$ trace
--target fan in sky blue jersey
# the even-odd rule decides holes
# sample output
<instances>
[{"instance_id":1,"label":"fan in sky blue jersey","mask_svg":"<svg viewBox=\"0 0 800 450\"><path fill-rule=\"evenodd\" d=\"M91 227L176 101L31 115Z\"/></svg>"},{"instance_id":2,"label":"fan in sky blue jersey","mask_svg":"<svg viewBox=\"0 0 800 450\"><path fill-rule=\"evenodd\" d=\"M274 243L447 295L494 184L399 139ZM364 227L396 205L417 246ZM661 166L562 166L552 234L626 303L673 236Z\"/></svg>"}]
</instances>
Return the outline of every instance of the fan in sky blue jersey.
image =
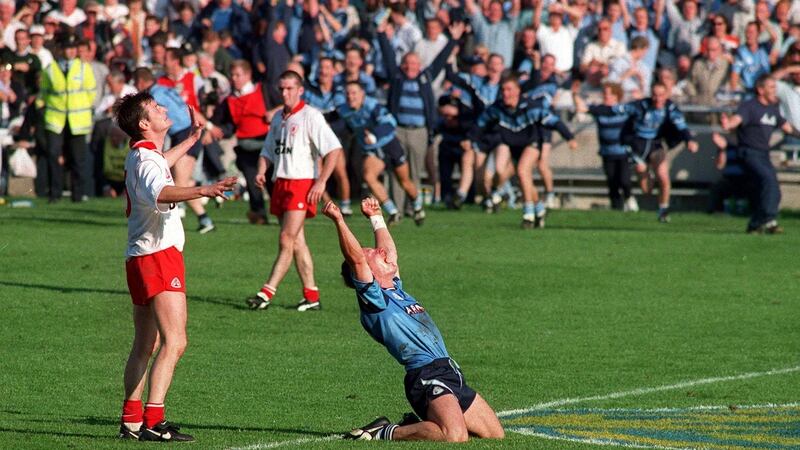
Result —
<instances>
[{"instance_id":1,"label":"fan in sky blue jersey","mask_svg":"<svg viewBox=\"0 0 800 450\"><path fill-rule=\"evenodd\" d=\"M390 112L371 97L367 97L362 85L357 82L348 82L345 89L346 102L338 107L339 113L353 134L363 153L363 177L373 195L379 200L390 216L389 223L394 225L400 221L401 215L398 208L389 196L380 178L386 168L392 170L396 176L402 188L412 201L414 210L414 221L418 226L423 224L426 216L423 206L422 196L411 178L405 151L396 137L397 122Z\"/></svg>"},{"instance_id":2,"label":"fan in sky blue jersey","mask_svg":"<svg viewBox=\"0 0 800 450\"><path fill-rule=\"evenodd\" d=\"M405 385L406 396L418 418L407 415L401 424L393 424L384 416L363 427L354 429L343 437L358 440L429 440L459 442L467 441L470 436L500 439L504 437L504 431L494 411L483 398L468 386L459 367L449 356L441 334L424 307L404 290L397 263L397 250L383 218L379 202L372 197L362 200L361 211L371 221L376 243L375 248L363 248L345 222L340 210L333 202L328 202L322 212L336 224L340 246L345 260L342 266L342 275L347 285L355 289L359 304L362 327L406 368Z\"/></svg>"},{"instance_id":3,"label":"fan in sky blue jersey","mask_svg":"<svg viewBox=\"0 0 800 450\"><path fill-rule=\"evenodd\" d=\"M639 176L641 189L645 193L652 193L653 181L650 175L650 169L654 172L659 185L658 199L659 205L658 220L662 223L670 222L669 205L671 186L669 162L667 158L667 149L683 141L690 153L696 153L699 147L687 125L682 113L676 105L670 101L667 88L661 81L653 83L651 90L651 97L627 103L625 107L630 117L623 132L623 138L631 148L636 172Z\"/></svg>"},{"instance_id":4,"label":"fan in sky blue jersey","mask_svg":"<svg viewBox=\"0 0 800 450\"><path fill-rule=\"evenodd\" d=\"M522 228L544 228L545 204L539 200L538 193L534 185L532 173L540 159L540 152L536 145L539 141L541 129L547 128L557 130L573 151L577 146L573 134L553 111L546 96L530 99L523 97L518 79L513 75L505 75L500 84L500 98L482 112L470 134L476 145L491 145L486 150L493 148L496 168L504 168L514 160L524 200ZM487 211L492 211L497 208L503 197L501 189L509 175L501 170L497 170L497 188L485 202Z\"/></svg>"}]
</instances>

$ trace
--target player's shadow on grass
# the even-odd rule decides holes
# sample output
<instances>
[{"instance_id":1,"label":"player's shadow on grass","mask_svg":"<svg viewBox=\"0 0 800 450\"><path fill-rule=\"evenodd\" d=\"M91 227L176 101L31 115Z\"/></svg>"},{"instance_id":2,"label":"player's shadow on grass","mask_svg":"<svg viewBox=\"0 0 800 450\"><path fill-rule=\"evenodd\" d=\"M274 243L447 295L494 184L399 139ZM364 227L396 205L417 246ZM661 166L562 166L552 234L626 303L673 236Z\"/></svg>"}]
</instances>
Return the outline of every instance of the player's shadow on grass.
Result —
<instances>
[{"instance_id":1,"label":"player's shadow on grass","mask_svg":"<svg viewBox=\"0 0 800 450\"><path fill-rule=\"evenodd\" d=\"M0 433L18 433L24 435L37 435L59 437L86 438L91 439L105 440L118 439L115 434L103 435L97 435L85 433L75 433L58 431L36 430L25 428L20 428L0 427Z\"/></svg>"},{"instance_id":2,"label":"player's shadow on grass","mask_svg":"<svg viewBox=\"0 0 800 450\"><path fill-rule=\"evenodd\" d=\"M546 229L557 230L582 231L613 232L625 232L646 233L656 235L661 233L684 234L700 234L723 235L742 235L742 230L736 229L736 230L724 228L703 228L705 229L689 228L686 226L662 225L652 227L645 225L639 227L635 226L613 226L597 224L591 224L578 225L566 224L548 224ZM510 226L507 228L523 231L531 231L529 230L521 230L519 226Z\"/></svg>"},{"instance_id":3,"label":"player's shadow on grass","mask_svg":"<svg viewBox=\"0 0 800 450\"><path fill-rule=\"evenodd\" d=\"M99 434L83 433L41 429L35 429L28 427L15 427L0 426L0 433L16 433L24 435L35 435L70 438L82 438L98 440L117 440L116 431L120 420L106 417L87 416L83 417L53 417L49 418L43 417L36 417L20 418L23 422L61 424L66 422L77 425L101 426L109 429L108 434L104 431ZM271 433L294 434L305 436L310 435L324 437L344 432L325 432L302 429L278 428L209 424L181 423L188 430L199 430L241 432Z\"/></svg>"},{"instance_id":4,"label":"player's shadow on grass","mask_svg":"<svg viewBox=\"0 0 800 450\"><path fill-rule=\"evenodd\" d=\"M179 425L187 430L201 430L222 431L272 433L324 436L329 436L333 434L339 434L343 433L342 431L332 432L325 432L302 429L298 429L267 427L242 426L213 424L201 424L197 423L181 422ZM85 417L77 417L68 419L71 423L79 425L107 426L112 427L119 427L119 419L114 419L106 417L87 416Z\"/></svg>"},{"instance_id":5,"label":"player's shadow on grass","mask_svg":"<svg viewBox=\"0 0 800 450\"><path fill-rule=\"evenodd\" d=\"M5 286L46 290L65 294L80 293L95 293L125 296L127 297L131 294L126 290L118 289L90 288L80 287L70 287L59 285L47 285L43 284L6 281L0 280L0 286ZM235 300L227 300L209 297L188 295L187 302L199 302L219 305L242 310L249 310L249 308L237 299ZM290 309L294 309L294 306L286 306Z\"/></svg>"},{"instance_id":6,"label":"player's shadow on grass","mask_svg":"<svg viewBox=\"0 0 800 450\"><path fill-rule=\"evenodd\" d=\"M25 288L39 289L58 292L67 294L74 293L96 293L118 295L129 295L128 291L112 289L94 288L72 287L57 285L46 285L42 284L5 281L0 280L0 286L5 286Z\"/></svg>"},{"instance_id":7,"label":"player's shadow on grass","mask_svg":"<svg viewBox=\"0 0 800 450\"><path fill-rule=\"evenodd\" d=\"M72 225L84 225L100 227L125 227L126 225L125 220L115 221L107 221L84 219L63 218L50 216L38 216L34 217L17 217L9 220L24 222L40 222L50 224L58 223Z\"/></svg>"}]
</instances>

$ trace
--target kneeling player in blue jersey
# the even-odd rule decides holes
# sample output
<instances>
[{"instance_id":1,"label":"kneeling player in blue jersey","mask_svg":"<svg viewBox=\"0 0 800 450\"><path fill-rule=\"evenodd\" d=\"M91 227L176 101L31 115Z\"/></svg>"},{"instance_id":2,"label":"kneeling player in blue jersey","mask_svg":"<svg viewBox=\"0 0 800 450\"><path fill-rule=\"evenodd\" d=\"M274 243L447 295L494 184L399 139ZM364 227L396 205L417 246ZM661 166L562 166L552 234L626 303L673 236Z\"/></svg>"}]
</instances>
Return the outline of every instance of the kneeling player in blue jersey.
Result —
<instances>
[{"instance_id":1,"label":"kneeling player in blue jersey","mask_svg":"<svg viewBox=\"0 0 800 450\"><path fill-rule=\"evenodd\" d=\"M399 274L396 247L383 219L379 202L373 198L362 200L361 211L372 222L376 243L374 248L363 248L348 227L338 207L332 201L326 204L323 213L334 221L337 228L341 250L346 260L341 267L345 283L356 290L363 328L406 368L405 387L407 399L420 420L408 420L408 416L398 425L382 417L363 427L352 430L344 438L360 440L427 440L461 442L468 440L469 436L500 439L504 437L504 431L494 411L484 399L467 385L459 367L448 355L441 334L424 308L404 290Z\"/></svg>"}]
</instances>

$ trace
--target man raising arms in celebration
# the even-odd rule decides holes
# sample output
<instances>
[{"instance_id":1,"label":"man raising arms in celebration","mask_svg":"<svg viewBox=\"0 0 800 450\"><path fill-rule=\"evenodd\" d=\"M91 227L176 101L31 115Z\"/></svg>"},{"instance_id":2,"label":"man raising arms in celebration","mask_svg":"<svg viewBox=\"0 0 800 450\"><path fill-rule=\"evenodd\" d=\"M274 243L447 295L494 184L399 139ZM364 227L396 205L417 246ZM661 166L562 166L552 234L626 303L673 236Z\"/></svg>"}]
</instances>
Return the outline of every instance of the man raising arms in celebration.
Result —
<instances>
[{"instance_id":1,"label":"man raising arms in celebration","mask_svg":"<svg viewBox=\"0 0 800 450\"><path fill-rule=\"evenodd\" d=\"M197 187L176 187L169 170L198 140L202 131L193 110L189 110L192 126L188 138L168 151L163 150L164 141L172 122L167 115L167 109L157 104L148 91L122 97L114 108L118 126L131 137L131 150L126 159L125 176L127 195L128 238L126 268L128 285L133 303L134 341L124 374L125 395L119 438L147 441L193 441L193 436L178 432L178 427L164 420L164 402L176 366L187 345L186 330L187 313L185 289L185 272L182 251L185 239L181 219L174 210L176 203L203 197L214 198L233 188L237 178L231 177L212 185ZM150 358L159 349L150 369L148 401L143 410L142 399Z\"/></svg>"},{"instance_id":2,"label":"man raising arms in celebration","mask_svg":"<svg viewBox=\"0 0 800 450\"><path fill-rule=\"evenodd\" d=\"M355 289L360 311L362 327L406 368L405 383L406 397L420 420L410 415L397 425L382 417L363 427L352 430L344 438L359 440L425 440L459 442L468 440L469 435L481 438L503 439L504 431L492 408L482 397L467 385L459 367L448 355L441 334L424 307L405 291L399 274L397 249L384 221L378 201L372 197L362 200L361 211L371 222L375 237L375 248L363 248L344 221L340 210L333 202L328 202L323 211L336 225L341 250L345 260L342 265L342 275L346 285Z\"/></svg>"},{"instance_id":3,"label":"man raising arms in celebration","mask_svg":"<svg viewBox=\"0 0 800 450\"><path fill-rule=\"evenodd\" d=\"M306 242L304 231L305 219L314 217L328 179L334 170L338 158L342 157L342 146L319 110L305 104L301 98L304 92L302 76L293 71L286 71L279 77L279 88L284 104L283 110L274 116L259 159L256 184L262 188L266 181L266 172L269 164L275 164L274 176L276 180L271 197L270 212L279 218L281 228L279 240L279 250L269 278L256 295L246 300L251 309L266 309L270 304L279 284L288 271L293 259L303 285L303 298L297 306L298 311L320 310L319 292L314 279L312 256ZM322 159L321 170L317 160L321 155Z\"/></svg>"}]
</instances>

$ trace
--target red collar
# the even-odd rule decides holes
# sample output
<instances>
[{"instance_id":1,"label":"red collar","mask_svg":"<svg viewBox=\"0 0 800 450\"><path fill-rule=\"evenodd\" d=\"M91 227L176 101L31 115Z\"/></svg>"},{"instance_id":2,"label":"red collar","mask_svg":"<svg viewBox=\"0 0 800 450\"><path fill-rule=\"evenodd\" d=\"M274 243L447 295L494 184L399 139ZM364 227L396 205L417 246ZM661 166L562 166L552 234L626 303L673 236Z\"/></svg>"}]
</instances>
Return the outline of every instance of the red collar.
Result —
<instances>
[{"instance_id":1,"label":"red collar","mask_svg":"<svg viewBox=\"0 0 800 450\"><path fill-rule=\"evenodd\" d=\"M301 99L296 106L287 114L284 109L283 113L282 111L282 116L284 120L288 119L290 116L298 112L305 106L305 102Z\"/></svg>"},{"instance_id":2,"label":"red collar","mask_svg":"<svg viewBox=\"0 0 800 450\"><path fill-rule=\"evenodd\" d=\"M147 140L142 140L134 142L135 141L131 140L130 145L130 149L141 149L150 150L155 152L163 156L163 155L157 148L156 144L151 141Z\"/></svg>"}]
</instances>

